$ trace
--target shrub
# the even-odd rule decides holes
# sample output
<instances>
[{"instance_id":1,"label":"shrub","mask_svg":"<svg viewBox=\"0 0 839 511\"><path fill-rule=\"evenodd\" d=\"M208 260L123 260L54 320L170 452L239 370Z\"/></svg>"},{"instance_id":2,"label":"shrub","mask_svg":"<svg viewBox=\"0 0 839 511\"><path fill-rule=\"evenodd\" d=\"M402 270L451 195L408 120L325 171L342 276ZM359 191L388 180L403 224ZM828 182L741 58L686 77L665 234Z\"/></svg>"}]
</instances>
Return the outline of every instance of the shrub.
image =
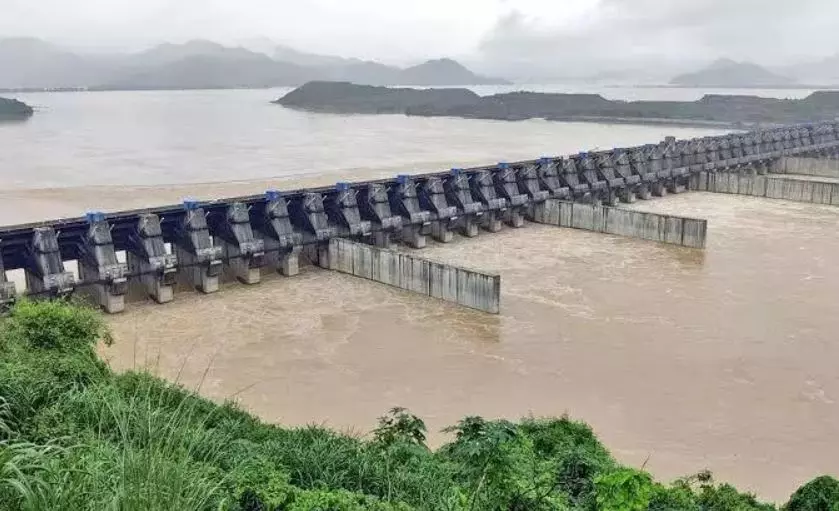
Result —
<instances>
[{"instance_id":1,"label":"shrub","mask_svg":"<svg viewBox=\"0 0 839 511\"><path fill-rule=\"evenodd\" d=\"M390 446L397 442L410 443L422 446L425 446L426 434L426 427L424 422L416 416L410 413L406 409L399 407L390 409L389 413L379 418L379 422L378 426L374 431L374 435L375 441L384 446Z\"/></svg>"},{"instance_id":2,"label":"shrub","mask_svg":"<svg viewBox=\"0 0 839 511\"><path fill-rule=\"evenodd\" d=\"M647 473L632 469L624 468L596 477L594 481L597 507L598 511L643 511L647 509L654 493L654 489L651 477Z\"/></svg>"},{"instance_id":3,"label":"shrub","mask_svg":"<svg viewBox=\"0 0 839 511\"><path fill-rule=\"evenodd\" d=\"M99 314L94 310L85 306L64 301L35 301L23 300L16 303L5 323L7 340L38 349L62 351L63 352L87 352L103 337L109 344L111 340L107 334L107 330Z\"/></svg>"},{"instance_id":4,"label":"shrub","mask_svg":"<svg viewBox=\"0 0 839 511\"><path fill-rule=\"evenodd\" d=\"M839 481L829 476L821 476L806 484L797 490L792 496L789 501L783 508L784 511L839 511Z\"/></svg>"}]
</instances>

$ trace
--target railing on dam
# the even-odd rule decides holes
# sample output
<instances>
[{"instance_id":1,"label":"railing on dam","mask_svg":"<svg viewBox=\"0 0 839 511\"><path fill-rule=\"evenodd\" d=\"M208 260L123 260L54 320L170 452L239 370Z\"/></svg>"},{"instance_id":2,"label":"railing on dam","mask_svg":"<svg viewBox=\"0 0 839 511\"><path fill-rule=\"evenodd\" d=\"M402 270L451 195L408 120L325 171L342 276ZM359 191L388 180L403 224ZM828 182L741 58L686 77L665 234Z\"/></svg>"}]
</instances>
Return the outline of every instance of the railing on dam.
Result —
<instances>
[{"instance_id":1,"label":"railing on dam","mask_svg":"<svg viewBox=\"0 0 839 511\"><path fill-rule=\"evenodd\" d=\"M262 268L269 266L286 275L296 275L300 253L319 266L328 267L330 239L347 238L383 247L396 240L418 249L424 246L428 235L441 242L449 241L455 231L472 238L482 230L496 232L505 224L519 228L525 219L544 221L546 201L615 205L696 188L697 175L707 183L710 175L763 174L784 157L835 157L839 152L839 122L799 125L685 140L669 137L660 143L527 161L353 183L207 201L186 201L182 204L49 221L0 228L0 302L10 304L16 296L15 284L7 281L6 271L21 269L26 273L26 293L58 297L85 287L107 312L121 311L130 281L160 303L172 300L176 275L204 293L216 291L223 270L249 285L259 282ZM603 227L599 232L633 233L635 218L622 220L621 229ZM645 227L646 239L672 240L672 233L655 233ZM679 245L704 246L704 224L701 239L684 241L684 223ZM65 261L77 260L79 279L65 269Z\"/></svg>"}]
</instances>

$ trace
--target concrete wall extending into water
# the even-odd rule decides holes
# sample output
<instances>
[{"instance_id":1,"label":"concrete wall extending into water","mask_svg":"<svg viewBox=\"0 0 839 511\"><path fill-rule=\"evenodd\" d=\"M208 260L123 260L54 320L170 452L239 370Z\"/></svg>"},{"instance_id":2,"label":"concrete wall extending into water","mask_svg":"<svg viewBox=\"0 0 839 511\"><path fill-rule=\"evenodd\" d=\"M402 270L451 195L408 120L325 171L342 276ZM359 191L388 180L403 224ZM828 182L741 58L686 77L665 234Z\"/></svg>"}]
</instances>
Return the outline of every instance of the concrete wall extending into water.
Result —
<instances>
[{"instance_id":1,"label":"concrete wall extending into water","mask_svg":"<svg viewBox=\"0 0 839 511\"><path fill-rule=\"evenodd\" d=\"M706 243L707 220L672 216L620 208L570 202L550 199L540 208L536 208L534 220L539 223L630 237L694 248L704 248Z\"/></svg>"},{"instance_id":2,"label":"concrete wall extending into water","mask_svg":"<svg viewBox=\"0 0 839 511\"><path fill-rule=\"evenodd\" d=\"M774 162L770 167L770 172L781 174L791 174L835 178L839 178L839 160L831 158L799 157L784 157Z\"/></svg>"},{"instance_id":3,"label":"concrete wall extending into water","mask_svg":"<svg viewBox=\"0 0 839 511\"><path fill-rule=\"evenodd\" d=\"M337 238L329 241L329 269L447 301L452 302L489 313L498 314L500 307L500 275L470 270L432 261L411 255L356 242L347 239Z\"/></svg>"},{"instance_id":4,"label":"concrete wall extending into water","mask_svg":"<svg viewBox=\"0 0 839 511\"><path fill-rule=\"evenodd\" d=\"M773 175L760 175L748 173L728 172L701 172L691 177L690 186L692 190L745 195L807 203L839 205L839 183L825 181L798 179Z\"/></svg>"}]
</instances>

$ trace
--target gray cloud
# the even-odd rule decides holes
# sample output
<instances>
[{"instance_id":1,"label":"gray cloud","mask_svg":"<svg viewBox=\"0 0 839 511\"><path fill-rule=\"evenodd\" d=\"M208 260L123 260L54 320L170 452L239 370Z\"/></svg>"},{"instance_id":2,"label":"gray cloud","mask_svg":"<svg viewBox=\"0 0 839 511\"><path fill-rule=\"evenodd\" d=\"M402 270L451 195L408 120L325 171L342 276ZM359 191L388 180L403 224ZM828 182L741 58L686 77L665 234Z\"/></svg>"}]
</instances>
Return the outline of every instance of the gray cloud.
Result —
<instances>
[{"instance_id":1,"label":"gray cloud","mask_svg":"<svg viewBox=\"0 0 839 511\"><path fill-rule=\"evenodd\" d=\"M501 11L497 0L401 0L397 2L385 0L187 0L0 0L0 36L33 36L79 47L107 47L133 50L161 42L182 42L189 39L211 39L226 44L265 38L311 51L342 55L393 60L434 57L471 51L479 37L490 27Z\"/></svg>"},{"instance_id":2,"label":"gray cloud","mask_svg":"<svg viewBox=\"0 0 839 511\"><path fill-rule=\"evenodd\" d=\"M229 45L246 43L268 48L273 42L290 45L306 51L374 59L403 64L440 56L458 57L482 71L519 78L585 75L604 70L640 69L657 78L722 57L775 65L839 52L839 32L832 26L839 17L839 0L399 0L145 0L0 0L0 36L34 36L78 48L106 50L137 50L163 41L180 42L195 38L211 39Z\"/></svg>"},{"instance_id":3,"label":"gray cloud","mask_svg":"<svg viewBox=\"0 0 839 511\"><path fill-rule=\"evenodd\" d=\"M799 59L830 55L839 51L839 32L832 28L839 16L839 2L830 0L600 0L589 12L572 23L556 24L545 23L538 16L528 15L514 8L500 18L479 44L478 54L485 67L514 74L536 69L542 74L565 75L583 75L605 69L645 68L652 76L666 69L691 68L699 63L722 57L755 61L770 65L784 64Z\"/></svg>"}]
</instances>

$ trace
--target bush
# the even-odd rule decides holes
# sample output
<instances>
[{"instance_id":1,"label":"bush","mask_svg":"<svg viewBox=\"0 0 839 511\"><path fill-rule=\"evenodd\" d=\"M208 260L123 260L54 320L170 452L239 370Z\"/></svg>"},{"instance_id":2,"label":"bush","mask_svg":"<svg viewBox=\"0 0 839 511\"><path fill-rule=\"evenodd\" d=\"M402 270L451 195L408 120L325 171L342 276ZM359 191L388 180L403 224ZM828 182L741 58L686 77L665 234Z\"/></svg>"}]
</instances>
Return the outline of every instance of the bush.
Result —
<instances>
[{"instance_id":1,"label":"bush","mask_svg":"<svg viewBox=\"0 0 839 511\"><path fill-rule=\"evenodd\" d=\"M63 301L35 301L23 300L15 304L5 324L5 335L8 341L38 349L66 352L89 352L102 337L110 344L111 341L103 321L96 311L83 305L70 303Z\"/></svg>"},{"instance_id":2,"label":"bush","mask_svg":"<svg viewBox=\"0 0 839 511\"><path fill-rule=\"evenodd\" d=\"M829 476L823 476L817 478L798 489L792 496L789 501L783 508L784 511L839 511L839 481Z\"/></svg>"},{"instance_id":3,"label":"bush","mask_svg":"<svg viewBox=\"0 0 839 511\"><path fill-rule=\"evenodd\" d=\"M595 478L594 482L597 507L598 511L643 511L648 508L654 492L653 482L649 474L633 469L619 469L610 473L601 475Z\"/></svg>"}]
</instances>

